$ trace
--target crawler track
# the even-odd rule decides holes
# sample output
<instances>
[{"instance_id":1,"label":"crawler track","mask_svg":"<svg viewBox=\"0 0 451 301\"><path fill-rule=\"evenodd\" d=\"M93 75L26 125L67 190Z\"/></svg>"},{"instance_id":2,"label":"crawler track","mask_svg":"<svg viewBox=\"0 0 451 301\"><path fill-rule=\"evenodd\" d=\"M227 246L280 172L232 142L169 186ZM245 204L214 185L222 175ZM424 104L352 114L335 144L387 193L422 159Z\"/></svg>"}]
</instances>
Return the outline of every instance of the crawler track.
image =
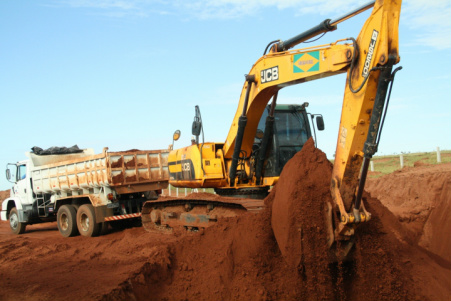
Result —
<instances>
[{"instance_id":1,"label":"crawler track","mask_svg":"<svg viewBox=\"0 0 451 301\"><path fill-rule=\"evenodd\" d=\"M197 230L208 227L216 223L218 219L238 216L246 212L256 212L262 210L265 206L263 200L242 198L226 197L205 193L194 193L182 198L163 198L156 200L146 202L142 210L142 217L143 227L148 231L160 231L171 232L174 227L184 227L189 230Z\"/></svg>"}]
</instances>

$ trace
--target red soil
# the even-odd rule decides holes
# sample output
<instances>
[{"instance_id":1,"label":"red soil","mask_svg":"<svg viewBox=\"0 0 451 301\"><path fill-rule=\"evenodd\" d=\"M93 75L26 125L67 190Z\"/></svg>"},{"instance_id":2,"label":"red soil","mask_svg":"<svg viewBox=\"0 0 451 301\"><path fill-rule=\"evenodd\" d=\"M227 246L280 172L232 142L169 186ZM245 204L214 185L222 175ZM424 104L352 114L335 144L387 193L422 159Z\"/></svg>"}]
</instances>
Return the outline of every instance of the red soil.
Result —
<instances>
[{"instance_id":1,"label":"red soil","mask_svg":"<svg viewBox=\"0 0 451 301\"><path fill-rule=\"evenodd\" d=\"M376 199L366 195L364 199L366 208L372 213L372 220L357 229L355 246L349 263L329 264L325 243L324 206L329 197L330 164L323 153L314 147L311 141L286 166L276 187L266 199L267 208L257 213L246 213L238 217L220 220L218 224L196 234L171 235L148 233L141 228L133 228L95 238L75 237L61 238L54 223L31 226L26 234L19 236L10 235L7 223L0 223L0 278L2 282L0 300L444 300L449 301L451 294L451 269L447 262L418 246L414 234L403 226L399 219ZM298 230L299 226L302 230L302 240ZM274 226L277 239L272 231ZM298 249L302 244L303 252Z\"/></svg>"},{"instance_id":2,"label":"red soil","mask_svg":"<svg viewBox=\"0 0 451 301\"><path fill-rule=\"evenodd\" d=\"M451 163L433 165L415 164L415 167L405 168L383 177L376 179L370 179L367 184L366 188L373 196L377 198L398 218L402 225L414 234L416 242L421 246L438 255L449 262L451 261Z\"/></svg>"},{"instance_id":3,"label":"red soil","mask_svg":"<svg viewBox=\"0 0 451 301\"><path fill-rule=\"evenodd\" d=\"M327 235L325 223L326 202L332 202L329 188L332 169L332 165L323 152L315 148L313 140L309 140L304 146L302 151L296 154L284 168L276 189L272 210L271 225L280 250L290 268L298 270L301 277L298 284L302 289L301 296L307 300L325 299L330 300L336 299L333 276L328 267L329 263L329 249L327 245Z\"/></svg>"},{"instance_id":4,"label":"red soil","mask_svg":"<svg viewBox=\"0 0 451 301\"><path fill-rule=\"evenodd\" d=\"M0 203L1 205L2 201L10 196L10 191L8 190L4 190L6 191L0 191Z\"/></svg>"}]
</instances>

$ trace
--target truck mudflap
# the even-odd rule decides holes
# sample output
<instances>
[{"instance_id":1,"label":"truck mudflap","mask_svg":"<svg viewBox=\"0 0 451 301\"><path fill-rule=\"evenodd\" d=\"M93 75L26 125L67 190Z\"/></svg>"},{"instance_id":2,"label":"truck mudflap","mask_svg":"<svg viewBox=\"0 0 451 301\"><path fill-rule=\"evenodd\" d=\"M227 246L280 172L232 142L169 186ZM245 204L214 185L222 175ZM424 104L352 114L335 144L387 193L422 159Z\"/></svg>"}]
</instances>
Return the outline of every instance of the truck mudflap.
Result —
<instances>
[{"instance_id":1,"label":"truck mudflap","mask_svg":"<svg viewBox=\"0 0 451 301\"><path fill-rule=\"evenodd\" d=\"M188 230L194 230L194 231L214 225L219 219L238 216L246 212L257 212L263 209L265 205L263 200L254 199L223 197L217 195L206 193L193 193L183 198L179 198L163 197L157 200L147 201L144 205L142 211L142 222L144 229L151 232L156 231L166 231L170 232L177 227L183 227Z\"/></svg>"}]
</instances>

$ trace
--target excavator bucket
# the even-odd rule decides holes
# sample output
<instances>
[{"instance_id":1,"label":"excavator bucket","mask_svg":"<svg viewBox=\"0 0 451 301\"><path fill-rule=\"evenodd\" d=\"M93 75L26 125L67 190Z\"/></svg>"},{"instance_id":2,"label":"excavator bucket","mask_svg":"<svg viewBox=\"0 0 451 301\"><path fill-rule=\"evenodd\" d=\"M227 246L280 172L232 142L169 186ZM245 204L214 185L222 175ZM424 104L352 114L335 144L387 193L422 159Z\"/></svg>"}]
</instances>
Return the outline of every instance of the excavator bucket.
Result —
<instances>
[{"instance_id":1,"label":"excavator bucket","mask_svg":"<svg viewBox=\"0 0 451 301\"><path fill-rule=\"evenodd\" d=\"M348 260L349 258L348 256L353 247L354 243L354 237L350 236L345 240L338 240L336 236L337 230L339 223L330 203L327 203L325 218L326 229L327 233L327 244L329 248L329 257L332 262L339 262Z\"/></svg>"}]
</instances>

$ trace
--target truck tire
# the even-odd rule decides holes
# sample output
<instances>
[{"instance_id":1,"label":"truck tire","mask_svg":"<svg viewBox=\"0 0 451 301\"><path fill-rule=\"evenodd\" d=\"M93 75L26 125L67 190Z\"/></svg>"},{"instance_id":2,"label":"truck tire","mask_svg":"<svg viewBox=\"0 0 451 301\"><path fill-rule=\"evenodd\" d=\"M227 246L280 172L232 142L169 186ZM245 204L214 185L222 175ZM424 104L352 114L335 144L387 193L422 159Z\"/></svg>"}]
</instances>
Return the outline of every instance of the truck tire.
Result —
<instances>
[{"instance_id":1,"label":"truck tire","mask_svg":"<svg viewBox=\"0 0 451 301\"><path fill-rule=\"evenodd\" d=\"M101 228L101 223L96 222L94 207L90 204L86 204L81 206L80 206L77 212L77 226L80 234L87 237L91 237L98 236L100 232Z\"/></svg>"},{"instance_id":2,"label":"truck tire","mask_svg":"<svg viewBox=\"0 0 451 301\"><path fill-rule=\"evenodd\" d=\"M22 234L25 232L26 224L24 223L19 222L19 216L16 207L13 207L10 211L8 221L9 219L10 227L11 229L14 234Z\"/></svg>"},{"instance_id":3,"label":"truck tire","mask_svg":"<svg viewBox=\"0 0 451 301\"><path fill-rule=\"evenodd\" d=\"M78 234L78 231L76 223L76 211L74 207L70 205L64 205L59 208L57 215L57 225L60 232L64 237L70 237L74 236Z\"/></svg>"}]
</instances>

